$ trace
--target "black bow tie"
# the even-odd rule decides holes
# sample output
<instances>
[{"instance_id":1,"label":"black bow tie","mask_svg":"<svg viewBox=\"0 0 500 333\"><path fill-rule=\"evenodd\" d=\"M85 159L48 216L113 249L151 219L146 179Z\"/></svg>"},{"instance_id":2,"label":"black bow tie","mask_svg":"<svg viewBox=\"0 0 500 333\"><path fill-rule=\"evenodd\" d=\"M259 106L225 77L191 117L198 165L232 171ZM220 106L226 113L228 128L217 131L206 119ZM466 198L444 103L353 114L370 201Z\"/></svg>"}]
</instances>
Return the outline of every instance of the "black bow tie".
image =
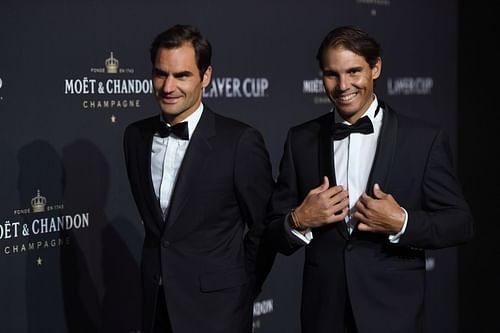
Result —
<instances>
[{"instance_id":1,"label":"black bow tie","mask_svg":"<svg viewBox=\"0 0 500 333\"><path fill-rule=\"evenodd\" d=\"M355 132L365 134L373 133L374 131L372 123L370 119L366 115L358 120L355 124L351 125L347 125L343 123L335 123L333 127L333 132L332 137L333 135L334 140L341 140L347 137L351 133Z\"/></svg>"},{"instance_id":2,"label":"black bow tie","mask_svg":"<svg viewBox=\"0 0 500 333\"><path fill-rule=\"evenodd\" d=\"M172 134L173 134L180 139L185 140L189 140L189 135L188 124L187 122L183 122L176 124L172 126L169 126L162 122L160 122L157 132L159 136L163 138L167 137Z\"/></svg>"}]
</instances>

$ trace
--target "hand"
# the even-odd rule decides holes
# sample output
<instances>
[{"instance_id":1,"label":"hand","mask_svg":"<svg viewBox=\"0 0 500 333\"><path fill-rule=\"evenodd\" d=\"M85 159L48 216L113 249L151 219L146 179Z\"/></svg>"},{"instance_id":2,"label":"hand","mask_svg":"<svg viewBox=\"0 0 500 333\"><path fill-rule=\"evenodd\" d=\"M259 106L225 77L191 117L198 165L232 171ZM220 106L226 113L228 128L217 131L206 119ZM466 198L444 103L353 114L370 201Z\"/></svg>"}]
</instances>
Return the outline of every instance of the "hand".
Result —
<instances>
[{"instance_id":1,"label":"hand","mask_svg":"<svg viewBox=\"0 0 500 333\"><path fill-rule=\"evenodd\" d=\"M295 210L295 215L301 226L309 228L315 228L330 223L339 222L344 220L348 213L348 207L349 203L348 196L348 192L341 186L337 186L329 187L329 182L327 177L325 176L321 185L309 191L309 192L303 201Z\"/></svg>"},{"instance_id":2,"label":"hand","mask_svg":"<svg viewBox=\"0 0 500 333\"><path fill-rule=\"evenodd\" d=\"M373 191L373 198L364 193L361 196L356 205L357 212L353 216L359 220L358 229L362 231L391 234L397 234L401 229L405 220L405 215L404 211L393 197L391 194L383 192L378 184L374 184Z\"/></svg>"}]
</instances>

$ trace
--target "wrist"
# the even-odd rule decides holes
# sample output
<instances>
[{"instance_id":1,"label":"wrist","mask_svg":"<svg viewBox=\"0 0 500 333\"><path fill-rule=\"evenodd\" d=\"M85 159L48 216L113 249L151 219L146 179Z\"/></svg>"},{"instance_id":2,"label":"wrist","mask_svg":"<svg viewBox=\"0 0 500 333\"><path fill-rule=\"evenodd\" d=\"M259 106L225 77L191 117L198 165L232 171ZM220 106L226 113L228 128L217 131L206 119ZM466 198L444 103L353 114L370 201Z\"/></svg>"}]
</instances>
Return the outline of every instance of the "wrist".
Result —
<instances>
[{"instance_id":1,"label":"wrist","mask_svg":"<svg viewBox=\"0 0 500 333\"><path fill-rule=\"evenodd\" d=\"M301 232L305 231L308 227L303 225L298 218L294 207L290 212L289 215L289 224L291 228L300 232Z\"/></svg>"}]
</instances>

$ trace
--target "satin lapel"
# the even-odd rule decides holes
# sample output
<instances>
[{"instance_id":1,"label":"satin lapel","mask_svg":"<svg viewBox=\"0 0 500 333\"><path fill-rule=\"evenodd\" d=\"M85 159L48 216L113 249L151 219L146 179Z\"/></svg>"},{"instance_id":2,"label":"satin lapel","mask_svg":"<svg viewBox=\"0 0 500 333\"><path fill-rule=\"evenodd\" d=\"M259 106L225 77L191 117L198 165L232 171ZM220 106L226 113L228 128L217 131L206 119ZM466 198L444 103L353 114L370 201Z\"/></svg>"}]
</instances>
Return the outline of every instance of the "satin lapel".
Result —
<instances>
[{"instance_id":1,"label":"satin lapel","mask_svg":"<svg viewBox=\"0 0 500 333\"><path fill-rule=\"evenodd\" d=\"M333 155L333 140L331 134L331 130L333 123L333 113L330 113L329 116L324 118L320 125L319 152L319 174L320 176L319 183L322 183L323 176L327 176L329 180L331 186L335 185L336 181L335 175Z\"/></svg>"},{"instance_id":2,"label":"satin lapel","mask_svg":"<svg viewBox=\"0 0 500 333\"><path fill-rule=\"evenodd\" d=\"M154 128L152 124L150 127L142 132L142 140L139 147L140 151L139 156L141 156L139 163L140 163L141 177L143 180L143 192L147 199L148 205L157 223L154 223L149 227L159 234L163 223L163 218L160 206L155 194L154 187L152 180L151 169L151 155L152 143L154 132Z\"/></svg>"},{"instance_id":3,"label":"satin lapel","mask_svg":"<svg viewBox=\"0 0 500 333\"><path fill-rule=\"evenodd\" d=\"M320 154L319 159L319 172L321 179L318 181L322 182L322 177L326 175L329 179L330 186L336 186L336 178L334 165L333 148L333 139L331 133L331 129L333 125L334 119L334 115L332 111L321 123L320 131L319 150ZM340 222L335 224L335 226L341 235L347 240L349 236L347 228L346 223Z\"/></svg>"},{"instance_id":4,"label":"satin lapel","mask_svg":"<svg viewBox=\"0 0 500 333\"><path fill-rule=\"evenodd\" d=\"M383 191L388 179L393 161L397 139L398 131L398 125L396 116L389 106L384 106L383 120L377 146L377 150L375 155L373 164L369 179L368 178L366 193L371 196L373 195L373 184L378 183L381 187Z\"/></svg>"},{"instance_id":5,"label":"satin lapel","mask_svg":"<svg viewBox=\"0 0 500 333\"><path fill-rule=\"evenodd\" d=\"M210 137L215 135L214 115L206 107L190 141L189 145L178 173L177 180L172 194L169 211L166 221L167 228L171 228L176 222L180 213L185 205L188 201L190 193L196 190L198 184L203 182L203 177L206 176L203 172L207 154L210 153L211 147L208 141Z\"/></svg>"}]
</instances>

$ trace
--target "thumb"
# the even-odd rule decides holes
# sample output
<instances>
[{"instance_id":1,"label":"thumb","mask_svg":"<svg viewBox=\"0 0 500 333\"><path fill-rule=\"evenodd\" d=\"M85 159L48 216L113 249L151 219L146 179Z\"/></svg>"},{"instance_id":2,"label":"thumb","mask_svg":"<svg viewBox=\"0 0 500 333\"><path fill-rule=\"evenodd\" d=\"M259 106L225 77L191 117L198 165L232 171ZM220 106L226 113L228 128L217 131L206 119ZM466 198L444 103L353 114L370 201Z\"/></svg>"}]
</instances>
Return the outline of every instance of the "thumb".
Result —
<instances>
[{"instance_id":1,"label":"thumb","mask_svg":"<svg viewBox=\"0 0 500 333\"><path fill-rule=\"evenodd\" d=\"M311 192L318 193L322 192L328 189L329 187L329 182L328 177L324 176L323 178L323 182L317 187L312 190Z\"/></svg>"},{"instance_id":2,"label":"thumb","mask_svg":"<svg viewBox=\"0 0 500 333\"><path fill-rule=\"evenodd\" d=\"M323 191L327 190L329 187L329 180L327 176L324 176L323 178L323 182L320 186L320 189Z\"/></svg>"},{"instance_id":3,"label":"thumb","mask_svg":"<svg viewBox=\"0 0 500 333\"><path fill-rule=\"evenodd\" d=\"M373 193L375 198L382 198L385 194L386 193L382 191L379 184L377 183L375 183L373 187Z\"/></svg>"}]
</instances>

